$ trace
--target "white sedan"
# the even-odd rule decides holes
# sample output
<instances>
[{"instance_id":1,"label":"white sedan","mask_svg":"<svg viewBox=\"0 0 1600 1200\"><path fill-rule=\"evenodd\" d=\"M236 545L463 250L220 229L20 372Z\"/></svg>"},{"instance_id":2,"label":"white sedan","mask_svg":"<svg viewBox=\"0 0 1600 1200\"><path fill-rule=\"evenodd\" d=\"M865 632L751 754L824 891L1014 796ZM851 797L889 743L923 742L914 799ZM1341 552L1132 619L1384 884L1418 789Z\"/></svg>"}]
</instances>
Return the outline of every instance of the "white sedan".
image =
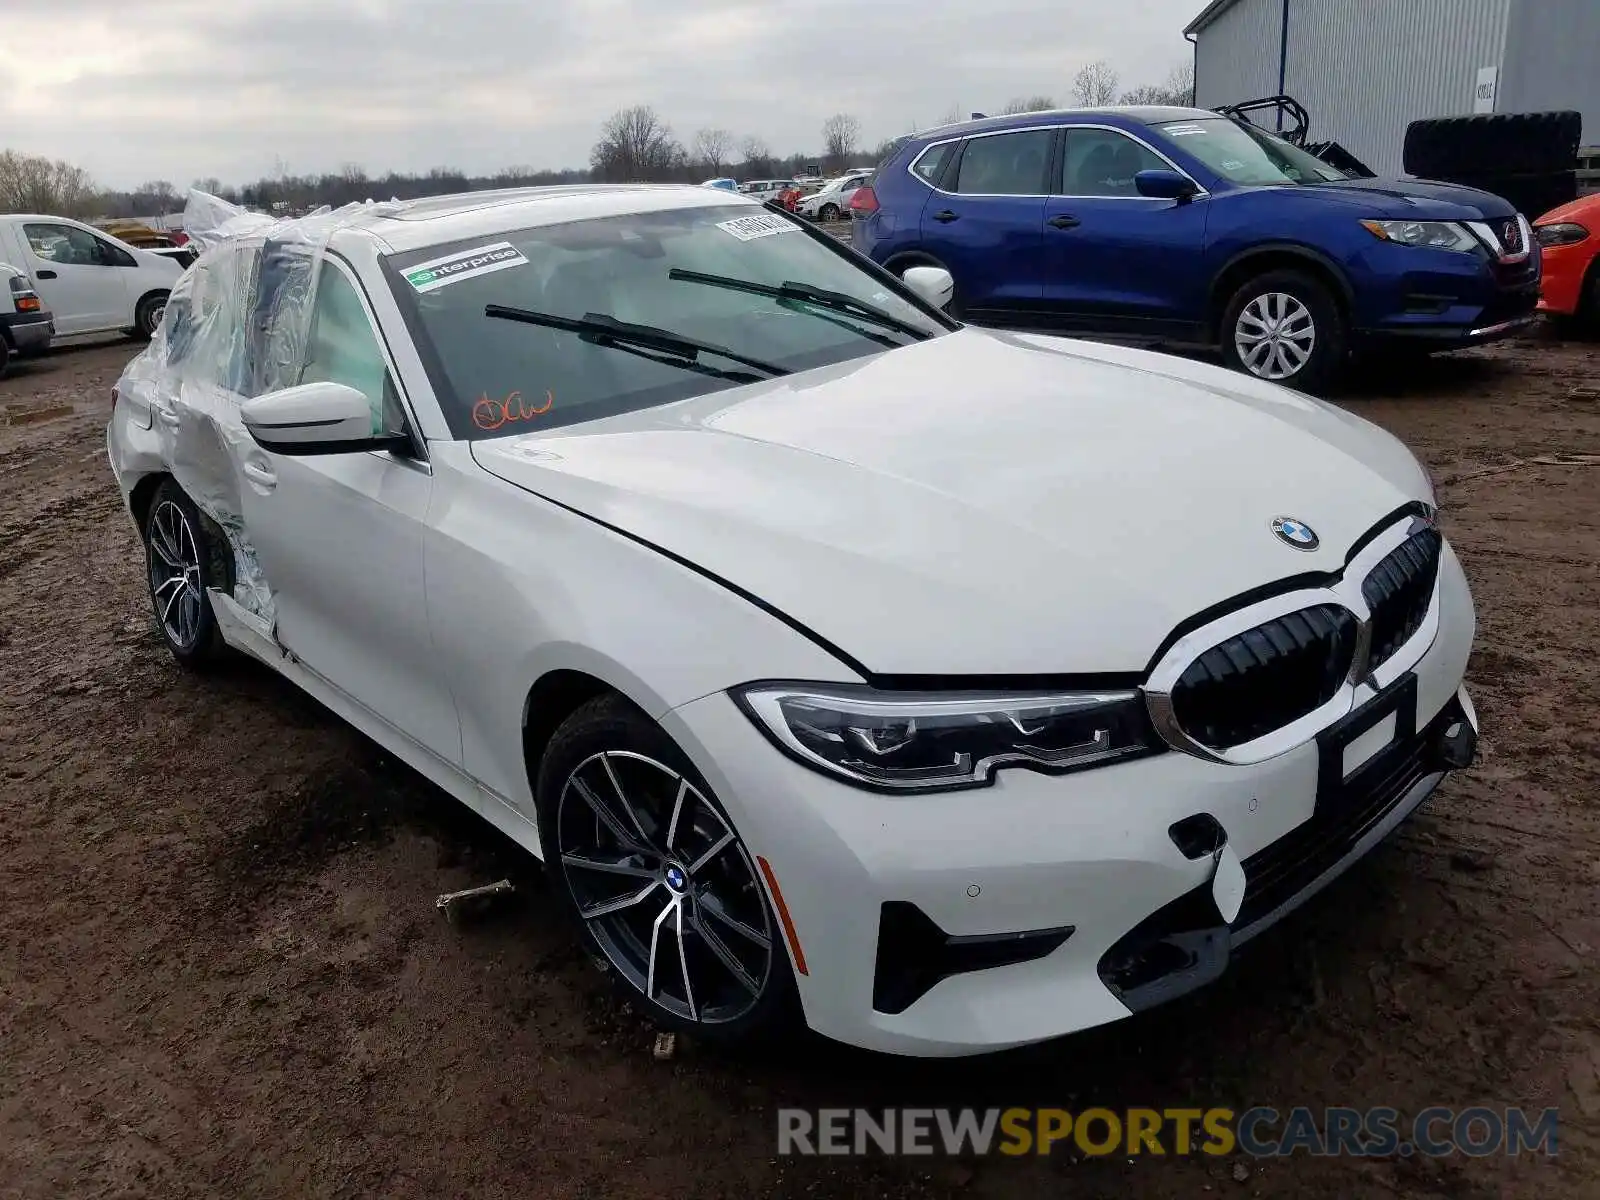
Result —
<instances>
[{"instance_id":1,"label":"white sedan","mask_svg":"<svg viewBox=\"0 0 1600 1200\"><path fill-rule=\"evenodd\" d=\"M661 1024L732 1041L771 1034L795 1018L844 1043L915 1055L958 1055L1029 1043L1114 1020L1215 979L1238 948L1372 849L1476 750L1476 718L1462 685L1475 619L1461 564L1439 531L1430 479L1401 443L1365 421L1277 386L1153 353L961 327L941 314L949 277L927 268L896 280L800 222L709 189L622 187L520 191L361 207L221 242L183 280L158 339L121 380L108 431L110 463L142 538L155 617L176 658L198 666L229 646L262 659L538 856L588 948Z\"/></svg>"}]
</instances>

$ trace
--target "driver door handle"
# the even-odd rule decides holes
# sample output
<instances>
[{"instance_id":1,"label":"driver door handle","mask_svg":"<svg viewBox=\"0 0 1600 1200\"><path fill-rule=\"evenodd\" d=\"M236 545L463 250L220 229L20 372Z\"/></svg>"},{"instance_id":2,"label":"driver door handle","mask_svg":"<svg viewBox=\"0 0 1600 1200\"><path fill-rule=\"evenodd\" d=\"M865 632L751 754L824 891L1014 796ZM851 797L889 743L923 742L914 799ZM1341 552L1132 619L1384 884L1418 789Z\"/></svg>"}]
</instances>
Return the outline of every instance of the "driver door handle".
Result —
<instances>
[{"instance_id":1,"label":"driver door handle","mask_svg":"<svg viewBox=\"0 0 1600 1200\"><path fill-rule=\"evenodd\" d=\"M1051 218L1046 222L1052 227L1063 230L1077 227L1081 225L1081 220L1069 214L1061 214Z\"/></svg>"},{"instance_id":2,"label":"driver door handle","mask_svg":"<svg viewBox=\"0 0 1600 1200\"><path fill-rule=\"evenodd\" d=\"M939 211L933 215L933 219L941 223L947 224L959 219L959 214L947 209Z\"/></svg>"},{"instance_id":3,"label":"driver door handle","mask_svg":"<svg viewBox=\"0 0 1600 1200\"><path fill-rule=\"evenodd\" d=\"M242 464L241 470L248 480L264 490L270 490L276 487L276 475L270 466L251 461L247 461Z\"/></svg>"}]
</instances>

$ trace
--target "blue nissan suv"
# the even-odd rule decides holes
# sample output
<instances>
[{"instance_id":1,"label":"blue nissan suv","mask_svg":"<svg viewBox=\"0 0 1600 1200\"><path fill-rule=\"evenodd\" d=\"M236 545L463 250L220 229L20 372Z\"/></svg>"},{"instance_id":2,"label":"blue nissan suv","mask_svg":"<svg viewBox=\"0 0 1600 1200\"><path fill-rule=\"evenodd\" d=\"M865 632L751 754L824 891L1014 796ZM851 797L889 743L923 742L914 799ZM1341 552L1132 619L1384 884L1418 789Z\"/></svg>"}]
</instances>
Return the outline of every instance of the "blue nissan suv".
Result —
<instances>
[{"instance_id":1,"label":"blue nissan suv","mask_svg":"<svg viewBox=\"0 0 1600 1200\"><path fill-rule=\"evenodd\" d=\"M1500 198L1467 187L1414 180L1352 179L1311 154L1255 126L1202 109L1124 107L1022 114L945 126L903 140L852 203L854 247L896 274L917 265L945 267L956 281L952 312L970 323L1220 347L1230 366L1311 391L1328 381L1352 349L1377 343L1427 350L1456 348L1502 338L1534 319L1540 284L1540 251L1526 219Z\"/></svg>"}]
</instances>

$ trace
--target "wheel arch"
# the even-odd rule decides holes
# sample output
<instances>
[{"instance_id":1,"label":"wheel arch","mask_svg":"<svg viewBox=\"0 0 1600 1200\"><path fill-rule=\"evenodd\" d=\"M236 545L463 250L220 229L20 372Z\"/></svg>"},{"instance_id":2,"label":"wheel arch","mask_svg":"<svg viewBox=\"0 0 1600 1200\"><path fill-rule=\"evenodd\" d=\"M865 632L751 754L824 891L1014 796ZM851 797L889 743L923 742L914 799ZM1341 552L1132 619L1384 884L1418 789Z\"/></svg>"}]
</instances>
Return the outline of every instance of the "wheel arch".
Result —
<instances>
[{"instance_id":1,"label":"wheel arch","mask_svg":"<svg viewBox=\"0 0 1600 1200\"><path fill-rule=\"evenodd\" d=\"M651 695L641 682L615 664L588 661L552 665L536 678L524 697L522 720L523 753L530 789L536 803L539 767L558 729L580 707L603 695L614 695L629 703L648 719L657 722L667 706Z\"/></svg>"},{"instance_id":2,"label":"wheel arch","mask_svg":"<svg viewBox=\"0 0 1600 1200\"><path fill-rule=\"evenodd\" d=\"M141 477L130 490L128 498L128 507L139 529L143 530L149 515L149 509L156 491L165 480L174 479L170 472L162 471L155 471Z\"/></svg>"},{"instance_id":3,"label":"wheel arch","mask_svg":"<svg viewBox=\"0 0 1600 1200\"><path fill-rule=\"evenodd\" d=\"M1342 268L1329 256L1308 246L1291 242L1263 243L1239 252L1227 261L1212 280L1207 304L1208 326L1213 338L1221 339L1221 323L1229 301L1252 278L1276 270L1299 270L1311 276L1328 287L1346 323L1350 325L1355 303L1354 289Z\"/></svg>"},{"instance_id":4,"label":"wheel arch","mask_svg":"<svg viewBox=\"0 0 1600 1200\"><path fill-rule=\"evenodd\" d=\"M891 256L882 264L885 269L898 274L900 270L914 266L928 266L948 270L948 266L928 251L918 248L897 252Z\"/></svg>"}]
</instances>

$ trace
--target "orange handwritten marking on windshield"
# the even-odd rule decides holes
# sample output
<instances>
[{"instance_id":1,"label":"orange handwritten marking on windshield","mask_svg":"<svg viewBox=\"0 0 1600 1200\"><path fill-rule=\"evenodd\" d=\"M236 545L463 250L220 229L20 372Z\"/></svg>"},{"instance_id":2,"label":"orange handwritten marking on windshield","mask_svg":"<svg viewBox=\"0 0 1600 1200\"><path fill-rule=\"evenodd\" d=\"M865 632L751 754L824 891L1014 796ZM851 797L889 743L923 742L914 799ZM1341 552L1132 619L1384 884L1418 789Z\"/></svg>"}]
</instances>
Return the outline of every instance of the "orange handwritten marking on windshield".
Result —
<instances>
[{"instance_id":1,"label":"orange handwritten marking on windshield","mask_svg":"<svg viewBox=\"0 0 1600 1200\"><path fill-rule=\"evenodd\" d=\"M509 423L528 421L549 411L553 404L553 392L547 390L545 403L536 407L529 406L524 400L520 391L511 392L504 400L492 400L485 394L473 405L472 420L477 427L486 431L497 430Z\"/></svg>"}]
</instances>

